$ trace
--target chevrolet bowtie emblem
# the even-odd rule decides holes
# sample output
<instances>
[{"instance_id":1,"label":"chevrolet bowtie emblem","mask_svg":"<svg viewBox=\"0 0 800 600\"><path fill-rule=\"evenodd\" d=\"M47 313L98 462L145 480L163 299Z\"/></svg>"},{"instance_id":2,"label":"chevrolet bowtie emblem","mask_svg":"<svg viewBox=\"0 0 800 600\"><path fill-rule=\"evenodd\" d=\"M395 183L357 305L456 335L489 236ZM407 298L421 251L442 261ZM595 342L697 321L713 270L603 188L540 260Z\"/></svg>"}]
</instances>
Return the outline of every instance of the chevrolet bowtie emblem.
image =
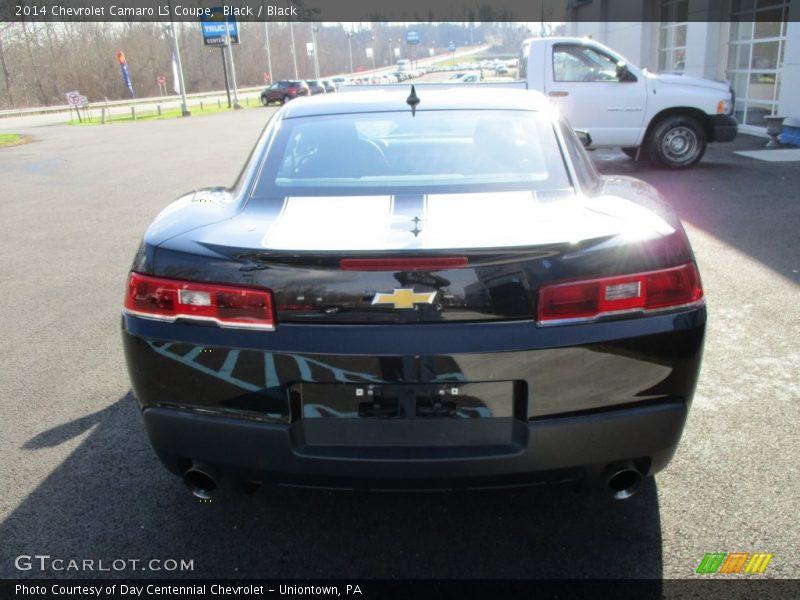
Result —
<instances>
[{"instance_id":1,"label":"chevrolet bowtie emblem","mask_svg":"<svg viewBox=\"0 0 800 600\"><path fill-rule=\"evenodd\" d=\"M409 309L413 308L415 304L425 303L432 304L437 292L429 292L415 293L413 289L394 289L391 294L377 292L372 301L372 305L381 304L390 304L399 309Z\"/></svg>"}]
</instances>

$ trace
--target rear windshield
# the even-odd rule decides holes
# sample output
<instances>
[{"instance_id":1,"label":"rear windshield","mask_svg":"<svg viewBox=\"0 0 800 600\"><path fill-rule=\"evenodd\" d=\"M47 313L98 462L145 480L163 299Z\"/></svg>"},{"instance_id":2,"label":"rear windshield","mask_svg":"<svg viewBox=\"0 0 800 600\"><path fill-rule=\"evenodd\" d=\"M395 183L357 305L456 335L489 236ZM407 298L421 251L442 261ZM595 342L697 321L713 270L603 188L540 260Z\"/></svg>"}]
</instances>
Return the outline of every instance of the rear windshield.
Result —
<instances>
[{"instance_id":1,"label":"rear windshield","mask_svg":"<svg viewBox=\"0 0 800 600\"><path fill-rule=\"evenodd\" d=\"M253 196L327 195L422 192L429 191L446 192L565 188L570 186L551 122L541 114L531 111L472 110L468 111L418 111L414 117L409 109L401 112L368 113L317 116L283 120L255 187Z\"/></svg>"}]
</instances>

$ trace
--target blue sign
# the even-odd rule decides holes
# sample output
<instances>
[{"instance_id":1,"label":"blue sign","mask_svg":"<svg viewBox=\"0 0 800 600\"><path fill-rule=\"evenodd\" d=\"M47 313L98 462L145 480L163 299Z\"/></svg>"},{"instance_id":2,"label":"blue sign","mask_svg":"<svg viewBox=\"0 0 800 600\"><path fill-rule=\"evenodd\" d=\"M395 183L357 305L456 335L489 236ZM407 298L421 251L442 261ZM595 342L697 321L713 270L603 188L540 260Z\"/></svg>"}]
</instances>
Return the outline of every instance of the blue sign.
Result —
<instances>
[{"instance_id":1,"label":"blue sign","mask_svg":"<svg viewBox=\"0 0 800 600\"><path fill-rule=\"evenodd\" d=\"M226 45L226 39L225 28L227 27L231 43L239 44L238 29L238 25L234 16L224 16L222 7L214 7L210 9L211 15L201 17L202 31L205 45L210 46L222 46Z\"/></svg>"},{"instance_id":2,"label":"blue sign","mask_svg":"<svg viewBox=\"0 0 800 600\"><path fill-rule=\"evenodd\" d=\"M456 48L455 44L452 42L449 43L448 50L450 52L455 52Z\"/></svg>"},{"instance_id":3,"label":"blue sign","mask_svg":"<svg viewBox=\"0 0 800 600\"><path fill-rule=\"evenodd\" d=\"M406 43L410 45L419 44L420 38L419 31L411 30L406 32Z\"/></svg>"}]
</instances>

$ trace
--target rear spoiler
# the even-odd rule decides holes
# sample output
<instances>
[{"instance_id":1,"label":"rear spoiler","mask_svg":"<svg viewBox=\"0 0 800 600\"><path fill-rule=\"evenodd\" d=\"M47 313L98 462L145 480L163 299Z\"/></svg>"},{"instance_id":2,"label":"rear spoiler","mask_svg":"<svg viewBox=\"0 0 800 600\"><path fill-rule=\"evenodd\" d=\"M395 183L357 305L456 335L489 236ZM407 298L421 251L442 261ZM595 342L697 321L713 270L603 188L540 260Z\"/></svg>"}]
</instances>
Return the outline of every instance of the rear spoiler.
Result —
<instances>
[{"instance_id":1,"label":"rear spoiler","mask_svg":"<svg viewBox=\"0 0 800 600\"><path fill-rule=\"evenodd\" d=\"M458 89L465 91L473 86L488 87L504 89L528 89L527 82L522 80L514 81L488 81L477 83L455 83L451 82L431 83L421 82L413 84L417 90L445 90ZM380 84L343 84L336 90L340 93L347 92L377 90L395 91L399 88L407 89L411 87L409 82L401 82L403 83Z\"/></svg>"}]
</instances>

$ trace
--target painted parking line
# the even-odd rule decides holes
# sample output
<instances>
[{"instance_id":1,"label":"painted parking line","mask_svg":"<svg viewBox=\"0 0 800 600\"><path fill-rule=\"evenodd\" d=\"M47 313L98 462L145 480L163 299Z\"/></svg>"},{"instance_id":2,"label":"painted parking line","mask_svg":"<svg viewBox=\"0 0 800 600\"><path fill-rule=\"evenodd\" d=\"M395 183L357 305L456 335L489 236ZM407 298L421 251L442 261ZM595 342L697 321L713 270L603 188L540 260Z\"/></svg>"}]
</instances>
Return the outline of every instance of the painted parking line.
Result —
<instances>
[{"instance_id":1,"label":"painted parking line","mask_svg":"<svg viewBox=\"0 0 800 600\"><path fill-rule=\"evenodd\" d=\"M765 161L774 162L791 162L800 161L800 149L776 149L772 150L738 151L734 154Z\"/></svg>"}]
</instances>

